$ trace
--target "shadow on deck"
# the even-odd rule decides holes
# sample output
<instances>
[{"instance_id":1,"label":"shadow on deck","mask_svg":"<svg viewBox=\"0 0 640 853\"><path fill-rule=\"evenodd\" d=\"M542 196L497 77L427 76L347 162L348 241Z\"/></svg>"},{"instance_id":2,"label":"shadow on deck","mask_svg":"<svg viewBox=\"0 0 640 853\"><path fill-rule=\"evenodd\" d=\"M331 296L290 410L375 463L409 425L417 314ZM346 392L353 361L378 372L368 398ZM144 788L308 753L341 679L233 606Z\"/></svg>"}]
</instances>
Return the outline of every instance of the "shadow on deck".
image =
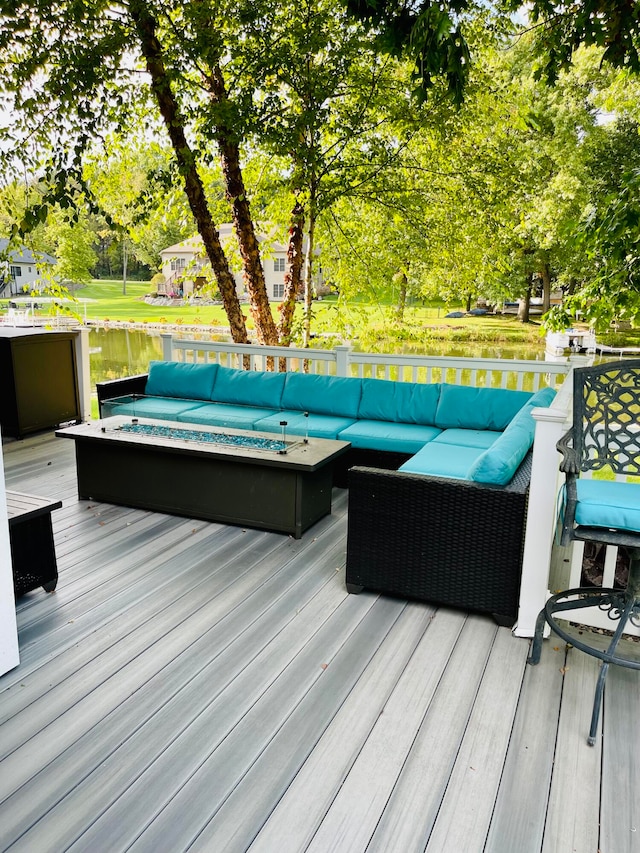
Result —
<instances>
[{"instance_id":1,"label":"shadow on deck","mask_svg":"<svg viewBox=\"0 0 640 853\"><path fill-rule=\"evenodd\" d=\"M367 593L350 597L344 590L347 495L336 490L333 513L296 541L289 537L77 500L72 443L47 435L4 445L7 487L64 500L54 519L60 581L54 595L38 590L18 600L21 665L0 679L0 849L32 851L278 851L460 851L621 853L640 850L640 790L635 749L639 742L640 681L636 673L612 669L607 684L601 736L593 749L585 745L598 662L550 641L537 668L526 667L528 644L486 618Z\"/></svg>"}]
</instances>

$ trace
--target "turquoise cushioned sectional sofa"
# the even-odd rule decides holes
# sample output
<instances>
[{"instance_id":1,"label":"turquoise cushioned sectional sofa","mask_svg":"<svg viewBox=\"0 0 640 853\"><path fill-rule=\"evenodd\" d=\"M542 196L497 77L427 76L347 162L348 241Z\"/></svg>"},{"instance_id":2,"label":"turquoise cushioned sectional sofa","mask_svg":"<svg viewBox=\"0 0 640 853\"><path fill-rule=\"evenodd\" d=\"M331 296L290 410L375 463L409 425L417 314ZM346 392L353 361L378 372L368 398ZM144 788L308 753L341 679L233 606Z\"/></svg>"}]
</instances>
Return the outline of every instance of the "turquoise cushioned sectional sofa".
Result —
<instances>
[{"instance_id":1,"label":"turquoise cushioned sectional sofa","mask_svg":"<svg viewBox=\"0 0 640 853\"><path fill-rule=\"evenodd\" d=\"M402 472L501 485L509 484L532 445L535 425L530 410L535 406L548 406L555 393L548 387L536 393L452 385L443 383L423 384L306 374L235 370L214 364L151 361L149 375L100 384L99 393L101 416L124 415L199 424L219 428L235 428L280 433L285 420L287 435L304 435L349 441L353 450L390 455ZM135 392L131 393L133 379L139 380ZM122 382L129 383L122 395Z\"/></svg>"},{"instance_id":2,"label":"turquoise cushioned sectional sofa","mask_svg":"<svg viewBox=\"0 0 640 853\"><path fill-rule=\"evenodd\" d=\"M213 364L151 362L149 374L98 384L101 416L129 415L228 428L281 432L281 421L286 421L287 435L306 435L350 441L343 468L334 473L335 485L349 485L349 501L346 576L347 591L355 593L365 589L492 614L500 624L512 625L517 615L534 428L533 408L550 406L555 392L548 387L535 393L434 383L423 384L316 375L235 370Z\"/></svg>"}]
</instances>

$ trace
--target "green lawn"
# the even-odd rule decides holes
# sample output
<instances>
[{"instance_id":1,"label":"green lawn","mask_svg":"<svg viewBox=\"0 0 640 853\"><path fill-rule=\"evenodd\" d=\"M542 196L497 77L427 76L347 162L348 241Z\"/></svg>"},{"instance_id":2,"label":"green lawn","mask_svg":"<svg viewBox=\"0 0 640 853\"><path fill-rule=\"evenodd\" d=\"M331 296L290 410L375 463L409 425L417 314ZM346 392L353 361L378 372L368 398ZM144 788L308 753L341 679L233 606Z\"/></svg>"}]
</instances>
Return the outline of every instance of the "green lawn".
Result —
<instances>
[{"instance_id":1,"label":"green lawn","mask_svg":"<svg viewBox=\"0 0 640 853\"><path fill-rule=\"evenodd\" d=\"M92 283L76 290L74 295L79 299L94 299L96 303L86 303L86 316L91 319L102 320L111 320L152 323L185 324L201 323L205 325L227 325L226 316L221 306L178 306L174 307L149 305L142 299L150 290L149 282L127 282L126 295L122 294L122 281L94 280ZM84 306L78 306L79 314L84 314Z\"/></svg>"},{"instance_id":2,"label":"green lawn","mask_svg":"<svg viewBox=\"0 0 640 853\"><path fill-rule=\"evenodd\" d=\"M395 317L395 306L389 302L373 303L357 299L347 305L338 302L336 296L313 302L312 332L323 337L359 338L362 344L375 350L391 342L402 344L423 343L427 341L522 343L541 346L542 337L539 321L526 325L519 323L514 315L454 318L445 319L446 312L459 308L439 301L407 306L402 324ZM222 306L202 305L156 306L146 303L143 298L151 290L149 282L127 282L126 295L122 294L122 282L118 280L95 280L74 292L79 301L76 311L79 316L94 320L138 323L216 327L227 327L227 320ZM244 310L249 330L254 328L248 305ZM302 319L302 308L299 304L295 320L299 327ZM274 318L278 319L278 303L273 303Z\"/></svg>"}]
</instances>

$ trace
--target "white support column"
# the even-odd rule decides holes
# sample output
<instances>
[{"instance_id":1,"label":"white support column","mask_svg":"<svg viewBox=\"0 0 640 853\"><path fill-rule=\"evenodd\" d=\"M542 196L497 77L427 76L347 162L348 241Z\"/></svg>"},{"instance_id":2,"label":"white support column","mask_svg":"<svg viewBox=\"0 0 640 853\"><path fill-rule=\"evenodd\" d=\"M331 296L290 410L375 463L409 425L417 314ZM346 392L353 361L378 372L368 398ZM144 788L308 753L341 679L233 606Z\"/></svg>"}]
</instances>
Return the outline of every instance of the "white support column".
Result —
<instances>
[{"instance_id":1,"label":"white support column","mask_svg":"<svg viewBox=\"0 0 640 853\"><path fill-rule=\"evenodd\" d=\"M82 328L76 331L75 347L80 413L81 420L85 421L89 419L91 414L91 393L90 362L89 329Z\"/></svg>"},{"instance_id":2,"label":"white support column","mask_svg":"<svg viewBox=\"0 0 640 853\"><path fill-rule=\"evenodd\" d=\"M0 436L0 676L19 665L19 653L15 601L9 534L3 460Z\"/></svg>"},{"instance_id":3,"label":"white support column","mask_svg":"<svg viewBox=\"0 0 640 853\"><path fill-rule=\"evenodd\" d=\"M344 345L334 347L336 355L336 375L346 377L350 376L349 360L349 356L352 350L351 346Z\"/></svg>"},{"instance_id":4,"label":"white support column","mask_svg":"<svg viewBox=\"0 0 640 853\"><path fill-rule=\"evenodd\" d=\"M167 333L163 333L160 335L162 342L162 356L164 361L173 361L173 355L172 334Z\"/></svg>"},{"instance_id":5,"label":"white support column","mask_svg":"<svg viewBox=\"0 0 640 853\"><path fill-rule=\"evenodd\" d=\"M566 429L567 413L563 408L534 408L532 412L536 425L533 453L532 473L528 505L518 617L513 633L520 637L533 637L536 619L548 596L548 585L552 546L556 525L559 462L560 456L555 445Z\"/></svg>"}]
</instances>

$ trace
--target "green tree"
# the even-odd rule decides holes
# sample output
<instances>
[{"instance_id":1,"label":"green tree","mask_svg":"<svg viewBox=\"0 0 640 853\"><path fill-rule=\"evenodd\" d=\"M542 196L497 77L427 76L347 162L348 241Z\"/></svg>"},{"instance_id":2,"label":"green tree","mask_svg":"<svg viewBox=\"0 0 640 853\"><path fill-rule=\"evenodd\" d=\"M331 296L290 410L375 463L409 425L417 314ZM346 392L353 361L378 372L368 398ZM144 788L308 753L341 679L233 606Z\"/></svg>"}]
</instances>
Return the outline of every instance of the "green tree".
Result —
<instances>
[{"instance_id":1,"label":"green tree","mask_svg":"<svg viewBox=\"0 0 640 853\"><path fill-rule=\"evenodd\" d=\"M589 322L597 329L606 330L613 321L625 320L637 325L640 321L640 265L638 247L640 228L640 128L636 120L623 112L616 120L598 127L587 145L585 174L589 182L590 196L579 228L577 246L588 263L580 276L575 277L564 305L552 311L547 321L550 328L565 328L573 323L579 311L580 318Z\"/></svg>"},{"instance_id":2,"label":"green tree","mask_svg":"<svg viewBox=\"0 0 640 853\"><path fill-rule=\"evenodd\" d=\"M309 343L313 269L318 219L342 197L357 195L361 187L383 170L390 168L397 154L382 127L393 124L403 109L415 113L396 63L377 58L372 42L350 21L341 5L331 0L304 0L292 7L273 2L267 21L253 33L253 40L246 47L249 73L265 82L257 97L258 107L254 129L256 142L280 162L280 181L289 201L289 249L291 274L281 311L281 330L286 324L301 286L296 262L302 258L304 236L305 267L304 274L305 311L304 342Z\"/></svg>"},{"instance_id":3,"label":"green tree","mask_svg":"<svg viewBox=\"0 0 640 853\"><path fill-rule=\"evenodd\" d=\"M67 284L78 284L90 282L92 276L91 271L98 258L94 249L95 235L89 226L86 216L80 216L76 219L69 216L67 212L55 207L49 214L44 231L44 240L49 247L48 251L58 260L53 273L58 281Z\"/></svg>"},{"instance_id":4,"label":"green tree","mask_svg":"<svg viewBox=\"0 0 640 853\"><path fill-rule=\"evenodd\" d=\"M246 340L245 321L204 188L201 168L212 156L206 141L213 135L220 155L227 196L241 246L258 335L266 342L276 342L275 329L268 302L248 202L239 167L239 138L235 128L235 111L227 95L220 61L226 54L226 21L239 21L238 8L204 2L162 4L149 0L134 0L115 11L96 0L53 0L1 0L0 5L0 89L15 115L3 136L13 144L11 153L4 149L4 163L11 166L19 149L26 164L50 189L40 205L26 213L20 225L22 232L45 219L51 202L75 206L84 190L83 159L87 148L106 131L138 123L141 132L157 131L152 113L145 112L143 97L148 94L165 127L191 210L219 284L234 340Z\"/></svg>"},{"instance_id":5,"label":"green tree","mask_svg":"<svg viewBox=\"0 0 640 853\"><path fill-rule=\"evenodd\" d=\"M402 0L346 0L347 7L355 18L365 21L377 34L381 48L394 54L407 53L415 63L414 74L422 94L432 88L435 80L444 77L451 97L458 105L462 102L473 52L470 47L465 25L474 14L474 3L470 0L442 0L437 4L429 0L407 3ZM627 0L581 0L550 3L546 0L533 0L525 4L520 0L504 0L488 5L504 17L517 13L527 16L535 36L534 50L539 59L536 75L554 83L560 72L569 67L579 46L593 46L601 50L604 61L618 68L626 68L637 73L640 69L640 19L636 4Z\"/></svg>"},{"instance_id":6,"label":"green tree","mask_svg":"<svg viewBox=\"0 0 640 853\"><path fill-rule=\"evenodd\" d=\"M158 270L161 250L193 234L193 223L184 194L178 189L171 171L171 152L167 147L131 136L121 137L112 135L105 139L102 151L89 152L85 160L83 173L86 184L97 206L103 214L102 237L109 245L114 244L118 247L121 261L125 253L154 270ZM214 195L208 191L209 199ZM122 289L126 291L126 281Z\"/></svg>"}]
</instances>

